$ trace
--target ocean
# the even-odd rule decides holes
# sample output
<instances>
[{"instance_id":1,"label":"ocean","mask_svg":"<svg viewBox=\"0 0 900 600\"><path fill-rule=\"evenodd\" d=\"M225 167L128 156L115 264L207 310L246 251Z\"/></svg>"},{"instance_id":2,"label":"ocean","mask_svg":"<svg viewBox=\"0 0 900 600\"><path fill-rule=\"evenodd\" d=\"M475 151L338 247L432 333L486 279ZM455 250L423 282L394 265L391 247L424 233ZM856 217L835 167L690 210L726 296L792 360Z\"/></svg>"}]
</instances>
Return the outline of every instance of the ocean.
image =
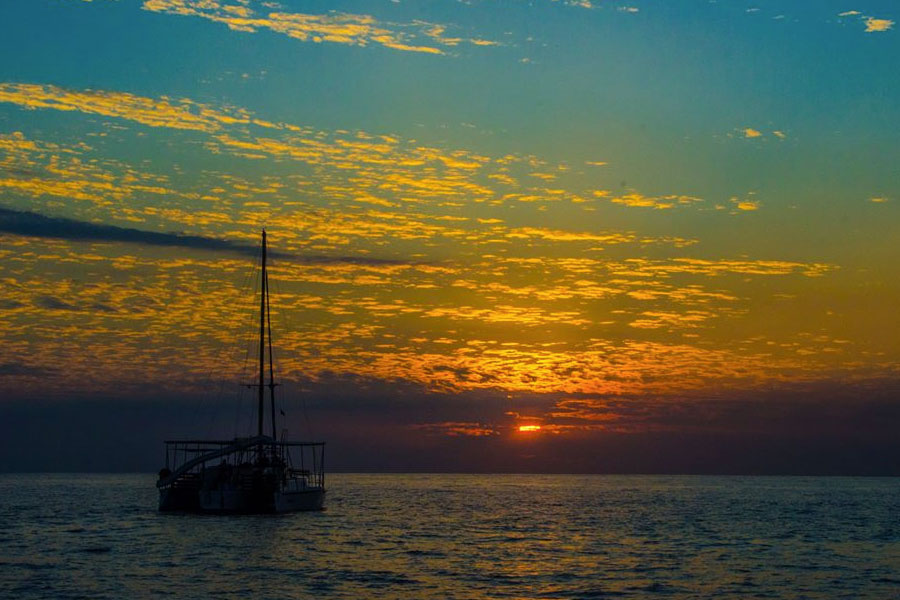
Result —
<instances>
[{"instance_id":1,"label":"ocean","mask_svg":"<svg viewBox=\"0 0 900 600\"><path fill-rule=\"evenodd\" d=\"M514 475L336 474L329 476L326 511L275 516L222 516L158 514L155 475L0 474L0 597L14 599L242 598L247 599L316 598L473 598L900 598L900 478Z\"/></svg>"}]
</instances>

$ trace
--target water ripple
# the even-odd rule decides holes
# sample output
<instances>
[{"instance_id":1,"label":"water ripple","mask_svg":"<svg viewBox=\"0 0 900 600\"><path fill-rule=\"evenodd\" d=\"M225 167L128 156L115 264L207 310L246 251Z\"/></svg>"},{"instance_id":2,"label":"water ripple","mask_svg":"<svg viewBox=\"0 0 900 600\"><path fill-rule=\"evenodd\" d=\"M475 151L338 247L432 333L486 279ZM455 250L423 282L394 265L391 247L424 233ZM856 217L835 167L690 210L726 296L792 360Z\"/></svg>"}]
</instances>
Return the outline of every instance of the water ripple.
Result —
<instances>
[{"instance_id":1,"label":"water ripple","mask_svg":"<svg viewBox=\"0 0 900 600\"><path fill-rule=\"evenodd\" d=\"M719 597L896 598L900 565L900 479L817 478L392 475L333 475L326 512L291 515L226 517L158 514L152 476L124 475L4 475L0 479L0 588L19 598L158 598L240 597L415 598L677 598Z\"/></svg>"}]
</instances>

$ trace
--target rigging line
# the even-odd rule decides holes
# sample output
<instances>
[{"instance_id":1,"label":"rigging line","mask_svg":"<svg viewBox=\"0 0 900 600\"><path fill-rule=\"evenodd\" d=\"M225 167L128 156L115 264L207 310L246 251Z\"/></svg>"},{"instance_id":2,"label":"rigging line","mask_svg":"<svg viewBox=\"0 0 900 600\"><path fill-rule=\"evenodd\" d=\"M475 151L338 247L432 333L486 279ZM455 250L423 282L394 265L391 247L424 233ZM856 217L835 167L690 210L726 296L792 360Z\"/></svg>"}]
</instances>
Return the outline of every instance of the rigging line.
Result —
<instances>
[{"instance_id":1,"label":"rigging line","mask_svg":"<svg viewBox=\"0 0 900 600\"><path fill-rule=\"evenodd\" d=\"M224 332L229 341L219 346L219 352L214 356L215 362L210 365L207 380L207 385L212 378L213 371L223 364L229 362L234 353L237 343L234 336L229 334L239 329L241 318L240 302L242 287L238 291L238 299L236 308L225 321ZM227 430L227 419L221 411L212 410L212 418L207 420L207 437L212 437L211 433L222 426ZM220 371L216 390L212 397L221 400L224 396L223 391L227 382ZM244 287L248 286L252 273L252 268L245 269Z\"/></svg>"},{"instance_id":2,"label":"rigging line","mask_svg":"<svg viewBox=\"0 0 900 600\"><path fill-rule=\"evenodd\" d=\"M276 322L281 319L280 330L288 332L288 336L293 330L290 320L290 307L286 304L282 302L282 307L276 316ZM286 381L282 391L279 395L282 409L288 406L288 400L289 396L287 391ZM282 289L278 278L274 278L273 284L275 287L275 294L283 298L288 296ZM285 421L287 421L287 415L285 415Z\"/></svg>"},{"instance_id":3,"label":"rigging line","mask_svg":"<svg viewBox=\"0 0 900 600\"><path fill-rule=\"evenodd\" d=\"M248 304L248 295L252 303L252 294L246 293L251 289L250 285L254 278L256 264L252 262L245 269L246 274L238 291L239 300L236 308L233 312L235 319L239 324L247 318ZM243 340L247 337L239 325L229 329L229 332L233 331L235 335L229 335L231 343L228 347L230 351L227 364L241 364L236 355ZM232 421L232 435L237 438L240 407L243 401L242 387L238 386L238 391L231 396L236 398L234 408L234 417ZM236 373L231 373L229 377L222 376L219 380L220 387L222 388L229 383L234 384L232 377L236 375L241 380L243 376L243 372L246 368L246 356L244 366ZM225 396L221 392L219 397ZM223 421L223 425L228 426Z\"/></svg>"},{"instance_id":4,"label":"rigging line","mask_svg":"<svg viewBox=\"0 0 900 600\"><path fill-rule=\"evenodd\" d=\"M301 387L295 395L295 397L299 396L300 405L306 430L304 435L312 436L312 429L307 408L306 398ZM293 327L290 321L290 312L287 310L282 310L279 314L283 320L284 331L293 331ZM276 293L280 296L286 296L286 293L281 290L279 280L276 278L274 282ZM287 393L282 393L282 407L287 403Z\"/></svg>"},{"instance_id":5,"label":"rigging line","mask_svg":"<svg viewBox=\"0 0 900 600\"><path fill-rule=\"evenodd\" d=\"M204 375L199 378L200 387L199 394L195 394L195 400L192 404L191 414L188 422L194 423L199 421L199 416L203 411L208 403L210 395L209 386L212 376L212 365L209 365L204 371ZM208 288L204 288L205 281L203 277L198 277L199 283L197 286L195 297L204 298L208 296ZM203 420L206 425L206 429L209 430L209 418Z\"/></svg>"},{"instance_id":6,"label":"rigging line","mask_svg":"<svg viewBox=\"0 0 900 600\"><path fill-rule=\"evenodd\" d=\"M173 290L170 294L166 294L162 310L160 314L164 315L169 314L169 308L177 292L177 285L172 277L167 277L166 283L170 285L174 285L176 289ZM183 410L183 404L179 403L173 403L172 408L173 412ZM172 422L182 422L183 412L179 415L175 414L176 418Z\"/></svg>"},{"instance_id":7,"label":"rigging line","mask_svg":"<svg viewBox=\"0 0 900 600\"><path fill-rule=\"evenodd\" d=\"M255 321L256 314L255 309L255 300L259 284L259 265L255 262L251 269L251 277L246 283L243 291L248 293L241 294L246 298L245 315L246 323L245 328L237 342L243 342L245 347L245 356L242 368L239 374L241 379L242 386L249 370L249 362L255 346L254 340ZM252 280L252 289L250 284Z\"/></svg>"},{"instance_id":8,"label":"rigging line","mask_svg":"<svg viewBox=\"0 0 900 600\"><path fill-rule=\"evenodd\" d=\"M248 329L251 325L252 315L252 300L255 295L246 293L251 289L251 282L255 282L255 277L257 266L254 260L246 270L247 274L239 290L239 294L243 301L243 305L236 313L245 324L243 332L239 330L233 338L232 355L236 359L234 352L248 336ZM233 437L238 437L240 417L240 407L243 402L244 389L243 385L238 385L235 395L236 397L234 417L232 424ZM237 374L239 382L243 381L249 359L249 348L246 348L243 364ZM223 376L221 384L225 385L225 380Z\"/></svg>"},{"instance_id":9,"label":"rigging line","mask_svg":"<svg viewBox=\"0 0 900 600\"><path fill-rule=\"evenodd\" d=\"M271 317L271 312L269 302L268 272L266 273L264 282L265 292L265 302L268 330L269 362L269 371L270 377L269 381L271 402L271 419L272 435L273 439L277 439L275 412L275 395L274 362L272 338Z\"/></svg>"},{"instance_id":10,"label":"rigging line","mask_svg":"<svg viewBox=\"0 0 900 600\"><path fill-rule=\"evenodd\" d=\"M281 310L277 311L276 320L276 325L280 325L282 331L291 332L287 326L285 317L287 307L282 304ZM276 363L274 351L272 344L273 338L271 331L271 310L269 313L269 327L270 331L269 335L270 345L270 364ZM276 296L284 298L284 294L281 293L279 282L276 277L272 282L268 282L274 284ZM283 391L279 393L280 399L280 407L283 409L285 405L285 393ZM285 388L283 380L281 388ZM274 417L274 404L273 406L273 419ZM277 323L280 317L281 323Z\"/></svg>"},{"instance_id":11,"label":"rigging line","mask_svg":"<svg viewBox=\"0 0 900 600\"><path fill-rule=\"evenodd\" d=\"M276 316L276 325L278 325L278 319L281 318L281 331L291 332L287 323L287 306L282 305L281 310L277 311ZM271 283L274 283L275 291L276 296L284 298L285 296L282 292L280 286L279 281L276 277ZM286 402L286 393L284 390L284 381L282 385L283 390L279 393L280 399L280 405L283 410ZM270 352L271 362L275 364L275 355L272 347L270 344ZM270 323L270 343L272 342L271 327L271 320ZM270 320L271 318L271 312L269 312ZM274 408L273 410L273 417L274 415Z\"/></svg>"},{"instance_id":12,"label":"rigging line","mask_svg":"<svg viewBox=\"0 0 900 600\"><path fill-rule=\"evenodd\" d=\"M267 229L265 221L262 225L260 281L259 287L260 293L259 351L258 395L257 402L257 435L262 436L264 431L265 399L265 352L266 318L269 310L268 301ZM269 341L270 365L270 391L275 389L271 373L271 331ZM272 424L274 428L274 391L271 395L272 408Z\"/></svg>"},{"instance_id":13,"label":"rigging line","mask_svg":"<svg viewBox=\"0 0 900 600\"><path fill-rule=\"evenodd\" d=\"M305 434L307 438L312 438L312 428L307 409L306 395L302 391L299 395L301 409L303 417L305 429Z\"/></svg>"},{"instance_id":14,"label":"rigging line","mask_svg":"<svg viewBox=\"0 0 900 600\"><path fill-rule=\"evenodd\" d=\"M218 389L214 390L212 385L213 373L217 366L223 363L223 355L233 353L233 341L231 345L227 343L218 346L218 351L213 353L213 362L208 365L202 384L199 400L196 404L191 422L196 422L198 414L208 407L211 400L223 398L222 391L225 383L224 378L219 376ZM222 418L217 411L213 410L205 420L207 436L218 427ZM225 319L223 328L226 334L234 329L235 317L240 318L240 311L238 310ZM201 282L199 294L200 299L210 297L209 287L211 283L207 281L205 286Z\"/></svg>"},{"instance_id":15,"label":"rigging line","mask_svg":"<svg viewBox=\"0 0 900 600\"><path fill-rule=\"evenodd\" d=\"M237 342L243 341L246 349L244 361L240 372L238 385L239 393L238 402L235 408L235 418L234 427L235 437L238 437L240 430L240 414L241 408L244 403L245 388L249 389L244 382L248 380L248 376L250 359L254 349L255 309L255 300L259 282L258 274L260 270L258 261L254 261L251 270L251 279L246 282L245 291L250 289L250 283L252 279L252 293L246 295L248 305L246 309L246 328ZM253 409L253 402L249 402L247 406ZM261 259L261 248L259 256Z\"/></svg>"},{"instance_id":16,"label":"rigging line","mask_svg":"<svg viewBox=\"0 0 900 600\"><path fill-rule=\"evenodd\" d=\"M220 376L218 390L213 389L213 372L222 362L223 354L230 353L232 347L227 343L217 346L217 350L212 353L213 362L207 363L203 376L199 381L201 385L199 394L196 402L192 403L190 422L196 422L201 419L197 418L205 411L213 400L223 398L222 389L226 381ZM207 435L218 426L222 418L217 411L213 410L204 419ZM200 277L200 284L196 296L200 298L206 298L211 296L210 287L214 283ZM240 318L239 311L224 320L224 332L229 332L234 329L235 315Z\"/></svg>"},{"instance_id":17,"label":"rigging line","mask_svg":"<svg viewBox=\"0 0 900 600\"><path fill-rule=\"evenodd\" d=\"M264 386L265 368L265 320L266 298L266 281L267 277L266 268L266 231L263 227L262 234L262 253L260 283L260 311L259 334L259 361L258 380L257 429L256 436L263 436L264 418L264 407L265 391Z\"/></svg>"},{"instance_id":18,"label":"rigging line","mask_svg":"<svg viewBox=\"0 0 900 600\"><path fill-rule=\"evenodd\" d=\"M280 331L287 331L289 336L293 329L290 320L290 312L291 306L282 300L281 309L276 312L276 329ZM287 414L283 410L288 404L288 400L291 396L287 391L287 380L283 380L280 386L281 390L276 391L276 397L278 401L278 405L282 408L282 413L285 417L285 422L288 422ZM278 278L276 277L268 283L274 286L276 296L284 299L288 297L288 293L284 291ZM275 350L270 348L270 352L272 357L272 363L278 362L275 357ZM282 433L286 430L283 426ZM274 337L270 335L270 341Z\"/></svg>"}]
</instances>

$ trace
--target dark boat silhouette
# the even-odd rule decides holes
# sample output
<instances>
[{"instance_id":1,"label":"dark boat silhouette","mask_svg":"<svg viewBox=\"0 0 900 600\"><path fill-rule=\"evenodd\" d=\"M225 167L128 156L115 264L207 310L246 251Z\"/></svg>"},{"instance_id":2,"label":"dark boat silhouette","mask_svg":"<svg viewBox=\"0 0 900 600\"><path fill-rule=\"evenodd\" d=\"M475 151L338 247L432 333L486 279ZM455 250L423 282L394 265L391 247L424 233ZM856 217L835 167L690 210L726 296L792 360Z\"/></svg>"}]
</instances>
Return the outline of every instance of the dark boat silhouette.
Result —
<instances>
[{"instance_id":1,"label":"dark boat silhouette","mask_svg":"<svg viewBox=\"0 0 900 600\"><path fill-rule=\"evenodd\" d=\"M160 470L157 485L159 492L159 510L222 513L279 513L323 509L325 495L324 442L305 442L276 439L275 388L272 354L271 319L269 309L269 288L266 258L267 250L266 233L263 229L261 246L259 348L258 393L257 435L229 440L166 440L166 466ZM271 401L271 437L263 433L266 388ZM268 344L268 383L266 383L266 348Z\"/></svg>"}]
</instances>

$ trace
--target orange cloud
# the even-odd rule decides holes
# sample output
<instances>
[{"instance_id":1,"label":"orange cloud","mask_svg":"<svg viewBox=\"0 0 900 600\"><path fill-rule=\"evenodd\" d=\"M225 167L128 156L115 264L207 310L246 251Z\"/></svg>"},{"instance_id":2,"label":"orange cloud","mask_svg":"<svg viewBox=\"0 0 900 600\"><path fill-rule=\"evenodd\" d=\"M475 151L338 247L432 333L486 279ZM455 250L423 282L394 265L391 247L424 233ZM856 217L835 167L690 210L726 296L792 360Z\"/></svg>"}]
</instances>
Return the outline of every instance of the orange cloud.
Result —
<instances>
[{"instance_id":1,"label":"orange cloud","mask_svg":"<svg viewBox=\"0 0 900 600\"><path fill-rule=\"evenodd\" d=\"M866 26L865 33L877 32L884 32L893 29L894 21L887 19L878 18L864 15L859 11L855 10L849 10L838 14L839 17L854 17L858 16L864 23Z\"/></svg>"},{"instance_id":2,"label":"orange cloud","mask_svg":"<svg viewBox=\"0 0 900 600\"><path fill-rule=\"evenodd\" d=\"M63 111L78 111L84 113L131 120L148 126L200 131L210 133L226 125L245 124L250 122L249 115L243 111L222 112L186 99L173 100L166 97L153 99L122 92L95 90L76 91L49 85L0 83L0 102L14 103L27 109L53 109Z\"/></svg>"},{"instance_id":3,"label":"orange cloud","mask_svg":"<svg viewBox=\"0 0 900 600\"><path fill-rule=\"evenodd\" d=\"M866 27L865 32L884 32L893 29L894 21L886 19L882 19L871 17L866 17L865 20Z\"/></svg>"},{"instance_id":4,"label":"orange cloud","mask_svg":"<svg viewBox=\"0 0 900 600\"><path fill-rule=\"evenodd\" d=\"M314 14L279 12L275 11L258 14L247 5L226 5L214 0L145 0L142 7L146 11L176 15L199 17L225 25L235 31L252 33L262 29L267 29L300 41L319 43L325 42L361 46L375 44L396 50L432 54L444 54L445 50L438 46L450 47L466 42L479 46L494 46L498 43L483 39L467 39L445 36L447 26L419 22L402 24L380 22L370 15L340 13Z\"/></svg>"},{"instance_id":5,"label":"orange cloud","mask_svg":"<svg viewBox=\"0 0 900 600\"><path fill-rule=\"evenodd\" d=\"M698 202L702 202L702 199L684 195L670 195L655 197L648 197L636 192L631 193L616 197L611 197L609 200L614 203L630 207L639 207L659 209L667 209L672 208L678 205L690 205ZM593 194L599 197L604 197L609 193L602 191L595 191Z\"/></svg>"},{"instance_id":6,"label":"orange cloud","mask_svg":"<svg viewBox=\"0 0 900 600\"><path fill-rule=\"evenodd\" d=\"M431 433L441 434L455 437L459 436L472 437L482 437L499 435L499 431L494 427L476 422L449 422L419 424L411 426L412 429Z\"/></svg>"}]
</instances>

